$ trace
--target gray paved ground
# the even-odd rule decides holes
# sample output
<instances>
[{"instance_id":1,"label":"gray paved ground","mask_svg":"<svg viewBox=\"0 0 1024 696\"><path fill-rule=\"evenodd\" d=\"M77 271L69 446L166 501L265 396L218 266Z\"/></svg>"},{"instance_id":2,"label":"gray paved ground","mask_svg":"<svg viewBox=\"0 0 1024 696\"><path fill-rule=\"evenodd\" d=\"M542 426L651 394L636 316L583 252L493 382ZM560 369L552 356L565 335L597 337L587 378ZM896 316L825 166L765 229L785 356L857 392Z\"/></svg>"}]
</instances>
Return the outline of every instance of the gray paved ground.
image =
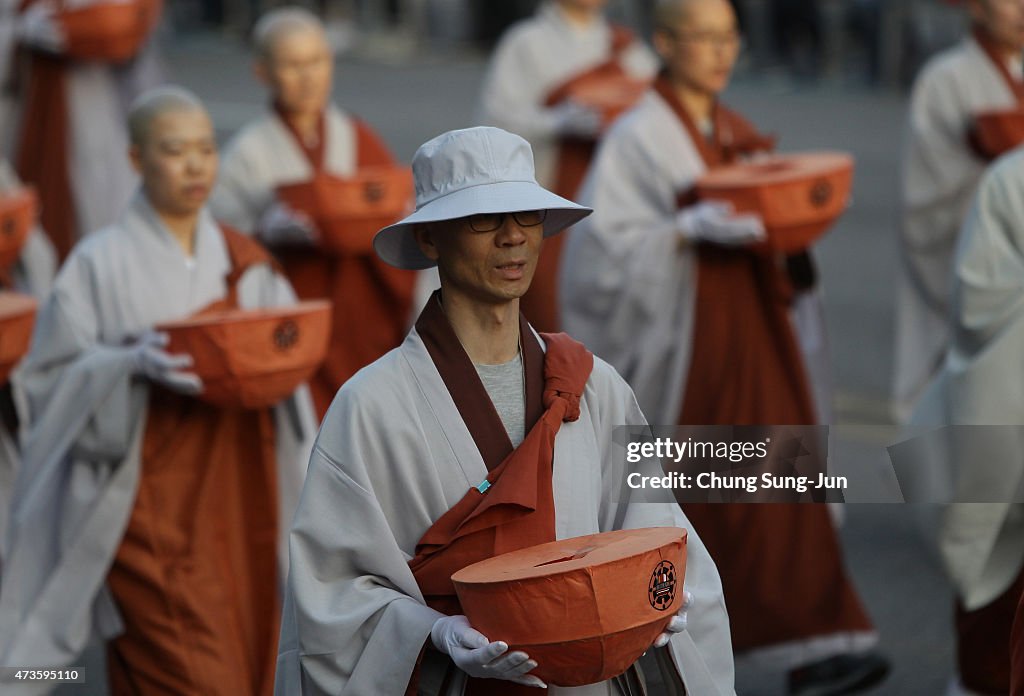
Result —
<instances>
[{"instance_id":1,"label":"gray paved ground","mask_svg":"<svg viewBox=\"0 0 1024 696\"><path fill-rule=\"evenodd\" d=\"M779 134L783 149L822 147L850 150L857 158L854 205L817 251L824 281L841 421L853 425L839 442L840 454L849 465L878 465L879 449L896 431L883 426L891 360L893 279L897 264L894 232L899 147L905 102L901 96L828 85L812 89L794 89L783 79L740 78L727 99L761 127ZM882 635L882 645L896 661L894 676L875 693L908 696L940 694L947 680L951 654L949 588L934 560L918 540L911 510L902 505L849 505L842 535L852 572ZM443 130L469 125L484 63L478 55L452 52L398 64L349 59L340 64L335 93L338 101L377 127L401 159L409 160L419 143ZM248 70L248 59L237 42L207 35L178 38L170 44L167 56L171 76L208 100L221 138L251 118L263 101L262 92ZM739 659L737 693L764 696L784 693L781 675ZM95 655L88 661L93 673L101 668ZM88 692L103 693L97 683Z\"/></svg>"}]
</instances>

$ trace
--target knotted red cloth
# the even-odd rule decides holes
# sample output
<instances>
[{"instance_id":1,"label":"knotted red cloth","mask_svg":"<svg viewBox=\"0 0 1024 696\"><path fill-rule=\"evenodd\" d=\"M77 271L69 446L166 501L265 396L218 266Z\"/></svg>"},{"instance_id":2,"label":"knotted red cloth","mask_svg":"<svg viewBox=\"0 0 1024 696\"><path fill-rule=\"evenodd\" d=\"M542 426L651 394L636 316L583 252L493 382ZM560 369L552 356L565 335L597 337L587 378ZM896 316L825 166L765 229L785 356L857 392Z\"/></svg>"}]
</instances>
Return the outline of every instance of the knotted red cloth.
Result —
<instances>
[{"instance_id":1,"label":"knotted red cloth","mask_svg":"<svg viewBox=\"0 0 1024 696\"><path fill-rule=\"evenodd\" d=\"M552 486L552 478L555 438L563 423L577 421L580 415L580 400L593 367L593 355L581 344L565 334L541 334L547 348L543 364L544 384L542 394L543 411L521 444L490 470L485 480L473 488L426 531L416 546L415 555L409 564L428 605L441 612L451 615L463 613L450 577L453 573L473 563L503 553L555 540L555 514ZM470 679L466 694L484 693L502 696L537 693L535 689L503 681ZM424 315L440 313L429 306ZM415 694L415 674L409 690ZM477 379L475 372L463 376ZM532 340L532 336L523 336L523 341Z\"/></svg>"}]
</instances>

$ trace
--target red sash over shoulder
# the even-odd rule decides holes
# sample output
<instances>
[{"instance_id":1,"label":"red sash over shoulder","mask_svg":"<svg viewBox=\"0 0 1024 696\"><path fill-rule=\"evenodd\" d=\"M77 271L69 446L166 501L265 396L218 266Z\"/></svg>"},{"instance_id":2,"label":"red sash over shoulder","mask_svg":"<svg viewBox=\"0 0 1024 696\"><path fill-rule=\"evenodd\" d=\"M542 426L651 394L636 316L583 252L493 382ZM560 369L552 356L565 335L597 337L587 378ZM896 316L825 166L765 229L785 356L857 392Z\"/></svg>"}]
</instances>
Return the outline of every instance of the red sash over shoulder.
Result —
<instances>
[{"instance_id":1,"label":"red sash over shoulder","mask_svg":"<svg viewBox=\"0 0 1024 696\"><path fill-rule=\"evenodd\" d=\"M429 606L449 615L462 613L451 579L453 573L473 563L503 553L555 540L555 511L552 487L554 440L563 422L576 421L580 415L580 401L593 366L593 356L583 345L564 334L541 334L548 350L542 354L527 325L521 320L524 369L526 373L527 426L532 424L524 441L513 450L506 433L503 439L487 437L487 431L505 430L484 388L447 321L435 294L422 314L416 326L477 443L490 442L480 450L489 471L485 480L473 487L426 531L417 545L410 567ZM489 680L481 692L501 696L533 692L527 687ZM540 410L537 406L539 377L542 381ZM475 402L482 405L467 419ZM467 693L474 693L473 679Z\"/></svg>"}]
</instances>

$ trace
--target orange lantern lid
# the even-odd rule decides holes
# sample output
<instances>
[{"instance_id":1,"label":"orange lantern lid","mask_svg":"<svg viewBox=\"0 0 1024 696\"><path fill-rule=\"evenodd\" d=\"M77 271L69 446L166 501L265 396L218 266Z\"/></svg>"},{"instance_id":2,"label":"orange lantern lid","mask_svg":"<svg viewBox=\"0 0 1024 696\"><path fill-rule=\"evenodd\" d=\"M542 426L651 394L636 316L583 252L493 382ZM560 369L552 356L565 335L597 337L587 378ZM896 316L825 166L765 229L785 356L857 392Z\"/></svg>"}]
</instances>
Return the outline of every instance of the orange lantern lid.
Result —
<instances>
[{"instance_id":1,"label":"orange lantern lid","mask_svg":"<svg viewBox=\"0 0 1024 696\"><path fill-rule=\"evenodd\" d=\"M1024 143L1024 109L1016 109L991 110L977 113L974 117L974 141L981 154L993 159Z\"/></svg>"},{"instance_id":2,"label":"orange lantern lid","mask_svg":"<svg viewBox=\"0 0 1024 696\"><path fill-rule=\"evenodd\" d=\"M14 367L29 350L37 309L37 301L30 296L12 292L0 291L0 386L5 386Z\"/></svg>"},{"instance_id":3,"label":"orange lantern lid","mask_svg":"<svg viewBox=\"0 0 1024 696\"><path fill-rule=\"evenodd\" d=\"M344 253L373 254L372 240L377 231L399 220L411 209L414 196L414 186L411 168L396 166L363 167L351 177L341 177L323 172L318 173L312 180L278 187L277 196L287 205L308 215L313 219L321 236L321 243L326 249Z\"/></svg>"},{"instance_id":4,"label":"orange lantern lid","mask_svg":"<svg viewBox=\"0 0 1024 696\"><path fill-rule=\"evenodd\" d=\"M0 194L0 271L7 269L16 262L36 220L38 197L32 187L22 187L10 192Z\"/></svg>"},{"instance_id":5,"label":"orange lantern lid","mask_svg":"<svg viewBox=\"0 0 1024 696\"><path fill-rule=\"evenodd\" d=\"M762 218L768 235L767 246L776 251L790 253L805 249L818 239L847 208L852 187L854 159L847 153L822 151L773 155L753 161L716 168L698 179L695 187L698 198L731 202L737 213L756 213Z\"/></svg>"},{"instance_id":6,"label":"orange lantern lid","mask_svg":"<svg viewBox=\"0 0 1024 696\"><path fill-rule=\"evenodd\" d=\"M324 300L314 300L277 308L215 311L187 319L160 324L156 329L167 333L171 339L165 351L173 354L186 353L192 356L195 364L189 369L203 380L204 389L200 398L216 405L226 407L263 408L280 402L311 376L326 356L331 322L331 302Z\"/></svg>"},{"instance_id":7,"label":"orange lantern lid","mask_svg":"<svg viewBox=\"0 0 1024 696\"><path fill-rule=\"evenodd\" d=\"M472 626L490 639L505 641L512 650L523 650L539 665L532 673L550 685L574 686L604 681L625 672L653 643L682 605L686 558L686 529L671 527L658 527L608 532L556 541L504 554L468 566L451 576L461 605Z\"/></svg>"},{"instance_id":8,"label":"orange lantern lid","mask_svg":"<svg viewBox=\"0 0 1024 696\"><path fill-rule=\"evenodd\" d=\"M66 39L66 53L75 59L111 62L124 62L136 56L159 20L162 8L162 0L128 0L119 2L102 2L81 7L61 10L58 17Z\"/></svg>"}]
</instances>

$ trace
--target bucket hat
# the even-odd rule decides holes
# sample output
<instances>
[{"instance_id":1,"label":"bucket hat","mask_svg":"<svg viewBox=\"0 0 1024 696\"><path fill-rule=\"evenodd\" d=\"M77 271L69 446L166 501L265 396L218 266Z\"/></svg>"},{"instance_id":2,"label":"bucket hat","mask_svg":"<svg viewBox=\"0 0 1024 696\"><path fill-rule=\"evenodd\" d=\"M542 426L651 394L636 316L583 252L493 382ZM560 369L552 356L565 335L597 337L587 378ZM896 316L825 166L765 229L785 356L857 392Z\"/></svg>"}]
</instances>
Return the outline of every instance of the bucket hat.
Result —
<instances>
[{"instance_id":1,"label":"bucket hat","mask_svg":"<svg viewBox=\"0 0 1024 696\"><path fill-rule=\"evenodd\" d=\"M475 127L444 133L423 144L414 155L412 166L415 181L416 207L413 213L396 223L382 229L376 234L373 244L379 257L391 266L413 270L429 268L437 264L422 253L412 232L417 224L450 220L483 213L508 213L533 210L546 210L543 237L554 235L590 214L592 210L547 191L536 182L532 150L528 142L521 137L495 127Z\"/></svg>"}]
</instances>

